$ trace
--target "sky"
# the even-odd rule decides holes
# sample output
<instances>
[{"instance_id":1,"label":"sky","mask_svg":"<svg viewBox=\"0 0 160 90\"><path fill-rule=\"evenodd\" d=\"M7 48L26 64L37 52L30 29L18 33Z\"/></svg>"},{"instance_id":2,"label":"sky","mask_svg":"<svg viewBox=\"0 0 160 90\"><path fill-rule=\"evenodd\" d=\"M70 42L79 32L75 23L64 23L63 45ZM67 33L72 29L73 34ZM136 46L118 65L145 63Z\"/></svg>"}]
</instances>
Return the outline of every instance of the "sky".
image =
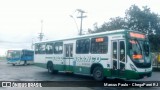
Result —
<instances>
[{"instance_id":1,"label":"sky","mask_svg":"<svg viewBox=\"0 0 160 90\"><path fill-rule=\"evenodd\" d=\"M98 26L102 25L103 23L108 21L110 18L120 16L120 17L124 17L125 16L125 12L130 6L134 4L139 6L141 8L142 6L146 6L150 7L153 12L160 14L160 7L159 5L160 1L158 0L0 0L0 55L5 55L7 49L31 49L32 42L33 43L38 41L38 35L41 31L41 27L44 34L44 39L42 40L52 40L77 36L78 34L77 25L79 30L80 26L80 21L81 20L76 17L81 15L78 13L77 9L81 9L85 11L84 15L88 17L83 19L83 33L87 33L86 32L88 28L93 28L93 23L98 23ZM71 14L73 17L72 19L70 16ZM43 23L40 22L43 20Z\"/></svg>"}]
</instances>

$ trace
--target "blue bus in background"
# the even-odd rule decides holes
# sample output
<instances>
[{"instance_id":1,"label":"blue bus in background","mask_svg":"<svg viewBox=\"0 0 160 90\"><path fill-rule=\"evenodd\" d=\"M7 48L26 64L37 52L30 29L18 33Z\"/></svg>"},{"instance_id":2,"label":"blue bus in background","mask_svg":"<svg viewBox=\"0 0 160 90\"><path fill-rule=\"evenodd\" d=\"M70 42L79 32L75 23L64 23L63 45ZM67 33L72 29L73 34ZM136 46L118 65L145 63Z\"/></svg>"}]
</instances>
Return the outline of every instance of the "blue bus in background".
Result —
<instances>
[{"instance_id":1,"label":"blue bus in background","mask_svg":"<svg viewBox=\"0 0 160 90\"><path fill-rule=\"evenodd\" d=\"M7 56L6 56L8 64L12 64L13 66L18 65L22 65L33 64L34 56L34 51L30 50L26 50L22 49L24 50L8 50L7 52Z\"/></svg>"}]
</instances>

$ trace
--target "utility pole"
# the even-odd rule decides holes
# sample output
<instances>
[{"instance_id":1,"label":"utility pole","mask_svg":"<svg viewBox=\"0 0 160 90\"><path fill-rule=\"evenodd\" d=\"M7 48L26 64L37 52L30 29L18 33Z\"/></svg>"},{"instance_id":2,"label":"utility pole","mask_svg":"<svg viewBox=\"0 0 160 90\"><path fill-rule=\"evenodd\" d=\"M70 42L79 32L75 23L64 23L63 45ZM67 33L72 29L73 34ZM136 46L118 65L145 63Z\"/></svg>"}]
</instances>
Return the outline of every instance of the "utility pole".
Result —
<instances>
[{"instance_id":1,"label":"utility pole","mask_svg":"<svg viewBox=\"0 0 160 90\"><path fill-rule=\"evenodd\" d=\"M81 16L76 17L81 19L80 27L80 31L79 35L82 35L82 22L83 18L86 18L88 16L83 16L84 12L85 14L86 12L80 9L77 9L77 11L81 13Z\"/></svg>"},{"instance_id":2,"label":"utility pole","mask_svg":"<svg viewBox=\"0 0 160 90\"><path fill-rule=\"evenodd\" d=\"M41 20L41 32L39 33L39 37L38 37L41 42L42 40L44 35L42 31L43 31L43 20Z\"/></svg>"}]
</instances>

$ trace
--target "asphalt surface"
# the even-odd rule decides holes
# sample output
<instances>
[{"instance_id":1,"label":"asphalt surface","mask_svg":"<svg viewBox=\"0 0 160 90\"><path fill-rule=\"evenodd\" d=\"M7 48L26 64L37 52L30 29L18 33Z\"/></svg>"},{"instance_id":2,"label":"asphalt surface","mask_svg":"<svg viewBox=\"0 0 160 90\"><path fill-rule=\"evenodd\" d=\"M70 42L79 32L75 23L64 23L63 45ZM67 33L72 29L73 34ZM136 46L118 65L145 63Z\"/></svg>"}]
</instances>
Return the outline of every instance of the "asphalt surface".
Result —
<instances>
[{"instance_id":1,"label":"asphalt surface","mask_svg":"<svg viewBox=\"0 0 160 90\"><path fill-rule=\"evenodd\" d=\"M23 65L13 66L9 64L4 60L0 60L0 81L94 81L92 77L79 75L70 74L62 73L55 74L53 75L48 73L47 70L48 69L41 68L34 65L30 65L24 66ZM20 89L26 90L24 89L31 90L55 90L53 89L58 90L92 90L125 90L123 89L132 90L159 90L160 88L160 87L70 87L64 86L66 87L51 87L33 88L24 88L16 87L12 88L8 87L1 87L0 90L22 90ZM153 72L152 77L139 80L136 81L160 81L160 72ZM105 83L111 83L120 80L110 79L106 79ZM131 82L132 82L132 80L128 81ZM125 81L124 82L125 84Z\"/></svg>"}]
</instances>

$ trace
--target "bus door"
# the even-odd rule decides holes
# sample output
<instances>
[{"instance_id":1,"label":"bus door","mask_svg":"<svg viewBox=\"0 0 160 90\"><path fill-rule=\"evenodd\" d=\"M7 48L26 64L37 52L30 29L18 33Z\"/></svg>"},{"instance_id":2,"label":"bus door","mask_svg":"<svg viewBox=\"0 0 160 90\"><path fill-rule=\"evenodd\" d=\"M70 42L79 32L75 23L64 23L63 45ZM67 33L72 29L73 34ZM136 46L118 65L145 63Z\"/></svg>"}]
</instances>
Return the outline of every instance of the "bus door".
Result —
<instances>
[{"instance_id":1,"label":"bus door","mask_svg":"<svg viewBox=\"0 0 160 90\"><path fill-rule=\"evenodd\" d=\"M113 65L112 72L112 76L115 77L124 77L125 75L125 68L126 64L125 66L126 62L126 50L125 41L123 40L116 40L112 41L112 60L113 64L111 65Z\"/></svg>"},{"instance_id":2,"label":"bus door","mask_svg":"<svg viewBox=\"0 0 160 90\"><path fill-rule=\"evenodd\" d=\"M73 58L73 44L65 44L64 47L64 66L65 64L64 70L67 71L73 71L73 68L71 64L72 64Z\"/></svg>"}]
</instances>

